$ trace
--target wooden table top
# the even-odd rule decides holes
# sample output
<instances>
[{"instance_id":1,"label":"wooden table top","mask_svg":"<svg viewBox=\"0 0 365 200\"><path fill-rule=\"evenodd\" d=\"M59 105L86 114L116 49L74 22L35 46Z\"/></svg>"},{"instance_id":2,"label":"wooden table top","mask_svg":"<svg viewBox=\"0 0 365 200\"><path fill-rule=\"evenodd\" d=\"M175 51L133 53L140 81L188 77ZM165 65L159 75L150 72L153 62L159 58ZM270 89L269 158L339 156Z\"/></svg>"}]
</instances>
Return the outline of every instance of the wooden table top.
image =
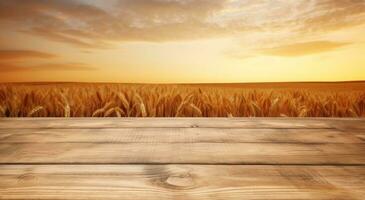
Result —
<instances>
[{"instance_id":1,"label":"wooden table top","mask_svg":"<svg viewBox=\"0 0 365 200\"><path fill-rule=\"evenodd\" d=\"M105 118L101 119L81 118L0 118L0 199L129 199L133 200L158 199L211 199L300 200L304 199L319 200L365 200L365 119L343 118L211 118Z\"/></svg>"}]
</instances>

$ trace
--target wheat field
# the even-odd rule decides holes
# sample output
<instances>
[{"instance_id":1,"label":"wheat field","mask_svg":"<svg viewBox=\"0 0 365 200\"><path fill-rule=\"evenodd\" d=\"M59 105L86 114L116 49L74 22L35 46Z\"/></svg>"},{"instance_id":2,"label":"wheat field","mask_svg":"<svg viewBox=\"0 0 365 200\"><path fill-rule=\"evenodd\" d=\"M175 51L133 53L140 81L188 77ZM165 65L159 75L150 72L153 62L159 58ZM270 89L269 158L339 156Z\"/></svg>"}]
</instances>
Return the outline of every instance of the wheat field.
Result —
<instances>
[{"instance_id":1,"label":"wheat field","mask_svg":"<svg viewBox=\"0 0 365 200\"><path fill-rule=\"evenodd\" d=\"M365 83L332 84L255 84L249 84L173 85L123 84L81 83L48 83L38 84L34 83L10 84L0 84L0 117L7 117L365 117Z\"/></svg>"}]
</instances>

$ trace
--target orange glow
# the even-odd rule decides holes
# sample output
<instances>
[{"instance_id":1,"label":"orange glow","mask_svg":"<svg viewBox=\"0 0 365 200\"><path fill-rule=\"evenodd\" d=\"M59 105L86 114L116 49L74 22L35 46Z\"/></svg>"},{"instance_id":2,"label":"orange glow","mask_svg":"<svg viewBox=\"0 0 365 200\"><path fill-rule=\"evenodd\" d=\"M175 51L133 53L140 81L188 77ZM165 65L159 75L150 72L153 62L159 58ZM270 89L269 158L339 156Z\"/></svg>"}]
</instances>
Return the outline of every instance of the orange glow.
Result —
<instances>
[{"instance_id":1,"label":"orange glow","mask_svg":"<svg viewBox=\"0 0 365 200\"><path fill-rule=\"evenodd\" d=\"M180 0L171 1L131 0L117 0L113 1L95 0L51 1L29 1L14 0L0 2L0 82L47 81L103 82L160 83L244 82L333 81L365 80L365 45L364 41L365 29L365 4L360 1L315 0L279 1L201 0L190 1Z\"/></svg>"}]
</instances>

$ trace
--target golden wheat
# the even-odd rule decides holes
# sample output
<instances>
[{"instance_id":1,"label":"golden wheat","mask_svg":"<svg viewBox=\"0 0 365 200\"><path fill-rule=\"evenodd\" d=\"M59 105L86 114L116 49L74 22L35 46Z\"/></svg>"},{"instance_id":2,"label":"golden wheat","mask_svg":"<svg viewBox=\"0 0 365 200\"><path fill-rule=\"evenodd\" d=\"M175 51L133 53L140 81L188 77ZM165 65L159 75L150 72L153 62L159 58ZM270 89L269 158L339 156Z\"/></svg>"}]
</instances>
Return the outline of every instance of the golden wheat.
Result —
<instances>
[{"instance_id":1,"label":"golden wheat","mask_svg":"<svg viewBox=\"0 0 365 200\"><path fill-rule=\"evenodd\" d=\"M7 117L365 117L365 91L362 87L352 86L326 89L313 87L298 89L294 87L289 88L245 87L231 87L215 85L149 85L127 84L7 84L0 84L0 117Z\"/></svg>"},{"instance_id":2,"label":"golden wheat","mask_svg":"<svg viewBox=\"0 0 365 200\"><path fill-rule=\"evenodd\" d=\"M42 106L37 106L31 110L27 115L27 117L32 117L35 113L39 112L45 108Z\"/></svg>"}]
</instances>

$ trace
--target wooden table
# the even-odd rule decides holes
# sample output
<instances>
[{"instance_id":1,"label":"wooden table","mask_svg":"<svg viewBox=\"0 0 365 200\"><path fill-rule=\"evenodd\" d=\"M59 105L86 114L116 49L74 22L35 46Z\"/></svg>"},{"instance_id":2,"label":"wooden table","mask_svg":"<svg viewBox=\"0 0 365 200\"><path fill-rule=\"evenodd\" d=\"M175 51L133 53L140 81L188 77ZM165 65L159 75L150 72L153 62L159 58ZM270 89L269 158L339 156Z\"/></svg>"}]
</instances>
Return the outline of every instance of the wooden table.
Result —
<instances>
[{"instance_id":1,"label":"wooden table","mask_svg":"<svg viewBox=\"0 0 365 200\"><path fill-rule=\"evenodd\" d=\"M160 199L245 199L280 200L289 199L334 200L365 199L365 119L283 118L192 118L164 119L160 118L148 119L95 119L85 118L63 119L46 118L42 119L29 118L25 119L0 119L0 199L129 199L133 200Z\"/></svg>"}]
</instances>

